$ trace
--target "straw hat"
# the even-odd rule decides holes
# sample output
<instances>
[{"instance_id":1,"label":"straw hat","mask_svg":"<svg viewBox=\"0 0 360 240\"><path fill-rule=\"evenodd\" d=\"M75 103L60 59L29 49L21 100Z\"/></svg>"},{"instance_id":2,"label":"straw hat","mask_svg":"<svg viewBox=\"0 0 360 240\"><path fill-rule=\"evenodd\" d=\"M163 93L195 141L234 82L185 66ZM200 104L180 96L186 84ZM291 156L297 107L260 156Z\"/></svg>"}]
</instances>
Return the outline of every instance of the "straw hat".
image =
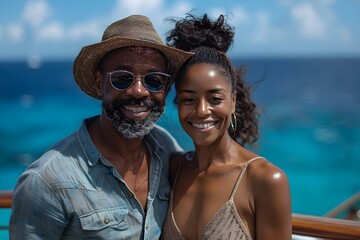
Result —
<instances>
[{"instance_id":1,"label":"straw hat","mask_svg":"<svg viewBox=\"0 0 360 240\"><path fill-rule=\"evenodd\" d=\"M94 87L95 85L93 77L93 73L101 59L109 52L115 49L132 46L141 46L156 49L163 53L167 59L170 67L170 74L174 74L181 66L192 54L175 48L164 45L161 39L150 20L146 17L141 15L133 15L115 22L108 26L104 32L101 42L83 47L75 60L73 68L73 73L75 80L81 89L83 91L94 98L101 99L101 96L98 95Z\"/></svg>"}]
</instances>

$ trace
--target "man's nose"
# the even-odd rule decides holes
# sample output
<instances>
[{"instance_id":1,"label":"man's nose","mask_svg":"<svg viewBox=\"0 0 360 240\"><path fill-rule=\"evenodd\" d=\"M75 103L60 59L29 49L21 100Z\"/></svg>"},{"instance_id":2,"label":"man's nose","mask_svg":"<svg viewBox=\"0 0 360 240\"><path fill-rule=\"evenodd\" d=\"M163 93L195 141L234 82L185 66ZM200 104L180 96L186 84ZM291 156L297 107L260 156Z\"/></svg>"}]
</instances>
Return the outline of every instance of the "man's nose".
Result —
<instances>
[{"instance_id":1,"label":"man's nose","mask_svg":"<svg viewBox=\"0 0 360 240\"><path fill-rule=\"evenodd\" d=\"M130 94L137 98L141 98L145 96L149 96L150 94L150 93L145 87L143 83L143 76L139 75L135 75L134 80L135 81L134 83L129 90Z\"/></svg>"}]
</instances>

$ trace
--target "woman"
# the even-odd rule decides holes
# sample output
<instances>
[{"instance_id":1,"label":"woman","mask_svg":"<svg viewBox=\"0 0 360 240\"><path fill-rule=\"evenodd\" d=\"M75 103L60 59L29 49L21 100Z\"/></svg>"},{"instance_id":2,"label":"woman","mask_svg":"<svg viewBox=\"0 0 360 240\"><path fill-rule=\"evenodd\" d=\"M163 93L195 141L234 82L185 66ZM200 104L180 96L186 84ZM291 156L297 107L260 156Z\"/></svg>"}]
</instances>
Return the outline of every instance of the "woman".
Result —
<instances>
[{"instance_id":1,"label":"woman","mask_svg":"<svg viewBox=\"0 0 360 240\"><path fill-rule=\"evenodd\" d=\"M235 71L225 53L232 43L234 34L232 28L226 24L222 15L214 23L205 15L201 19L189 14L186 18L176 22L175 28L171 31L167 39L169 45L195 53L193 57L185 63L178 73L175 84L177 98L179 119L183 128L192 139L195 146L195 152L180 154L173 156L171 162L171 179L173 187L168 212L163 229L163 239L245 239L270 240L291 239L291 204L288 180L284 172L262 157L244 147L245 144L253 144L257 139L258 121L256 117L255 104L250 100L249 90L242 78L244 71Z\"/></svg>"}]
</instances>

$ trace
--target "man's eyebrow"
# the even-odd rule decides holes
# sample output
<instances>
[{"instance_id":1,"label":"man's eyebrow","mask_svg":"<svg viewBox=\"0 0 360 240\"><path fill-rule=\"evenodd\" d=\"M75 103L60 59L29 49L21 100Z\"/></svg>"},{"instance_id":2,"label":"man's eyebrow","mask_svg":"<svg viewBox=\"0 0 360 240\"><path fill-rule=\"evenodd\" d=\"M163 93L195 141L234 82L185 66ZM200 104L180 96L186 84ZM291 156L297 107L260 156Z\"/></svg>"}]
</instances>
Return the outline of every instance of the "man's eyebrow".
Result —
<instances>
[{"instance_id":1,"label":"man's eyebrow","mask_svg":"<svg viewBox=\"0 0 360 240\"><path fill-rule=\"evenodd\" d=\"M123 64L119 64L121 65L117 65L116 68L116 69L125 70L129 70L131 66Z\"/></svg>"},{"instance_id":2,"label":"man's eyebrow","mask_svg":"<svg viewBox=\"0 0 360 240\"><path fill-rule=\"evenodd\" d=\"M131 64L120 64L116 66L116 69L130 71L131 73L133 66L132 64ZM147 69L146 70L146 71L151 72L163 72L159 69L161 68L159 67L152 66ZM149 65L145 65L143 66L147 66Z\"/></svg>"}]
</instances>

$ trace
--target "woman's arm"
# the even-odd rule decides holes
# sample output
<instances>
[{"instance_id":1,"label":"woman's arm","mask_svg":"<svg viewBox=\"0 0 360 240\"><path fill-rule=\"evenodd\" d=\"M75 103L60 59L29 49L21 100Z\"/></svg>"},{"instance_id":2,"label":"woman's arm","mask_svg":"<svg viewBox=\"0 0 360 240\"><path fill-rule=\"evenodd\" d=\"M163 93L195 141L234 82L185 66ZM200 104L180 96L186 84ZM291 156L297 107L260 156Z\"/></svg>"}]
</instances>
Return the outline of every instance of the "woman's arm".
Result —
<instances>
[{"instance_id":1,"label":"woman's arm","mask_svg":"<svg viewBox=\"0 0 360 240\"><path fill-rule=\"evenodd\" d=\"M255 213L255 224L256 240L271 240L275 239L280 240L291 240L292 230L292 219L291 200L288 179L285 173L280 169L268 162L258 162L261 164L257 165L253 180L254 180L254 191Z\"/></svg>"}]
</instances>

